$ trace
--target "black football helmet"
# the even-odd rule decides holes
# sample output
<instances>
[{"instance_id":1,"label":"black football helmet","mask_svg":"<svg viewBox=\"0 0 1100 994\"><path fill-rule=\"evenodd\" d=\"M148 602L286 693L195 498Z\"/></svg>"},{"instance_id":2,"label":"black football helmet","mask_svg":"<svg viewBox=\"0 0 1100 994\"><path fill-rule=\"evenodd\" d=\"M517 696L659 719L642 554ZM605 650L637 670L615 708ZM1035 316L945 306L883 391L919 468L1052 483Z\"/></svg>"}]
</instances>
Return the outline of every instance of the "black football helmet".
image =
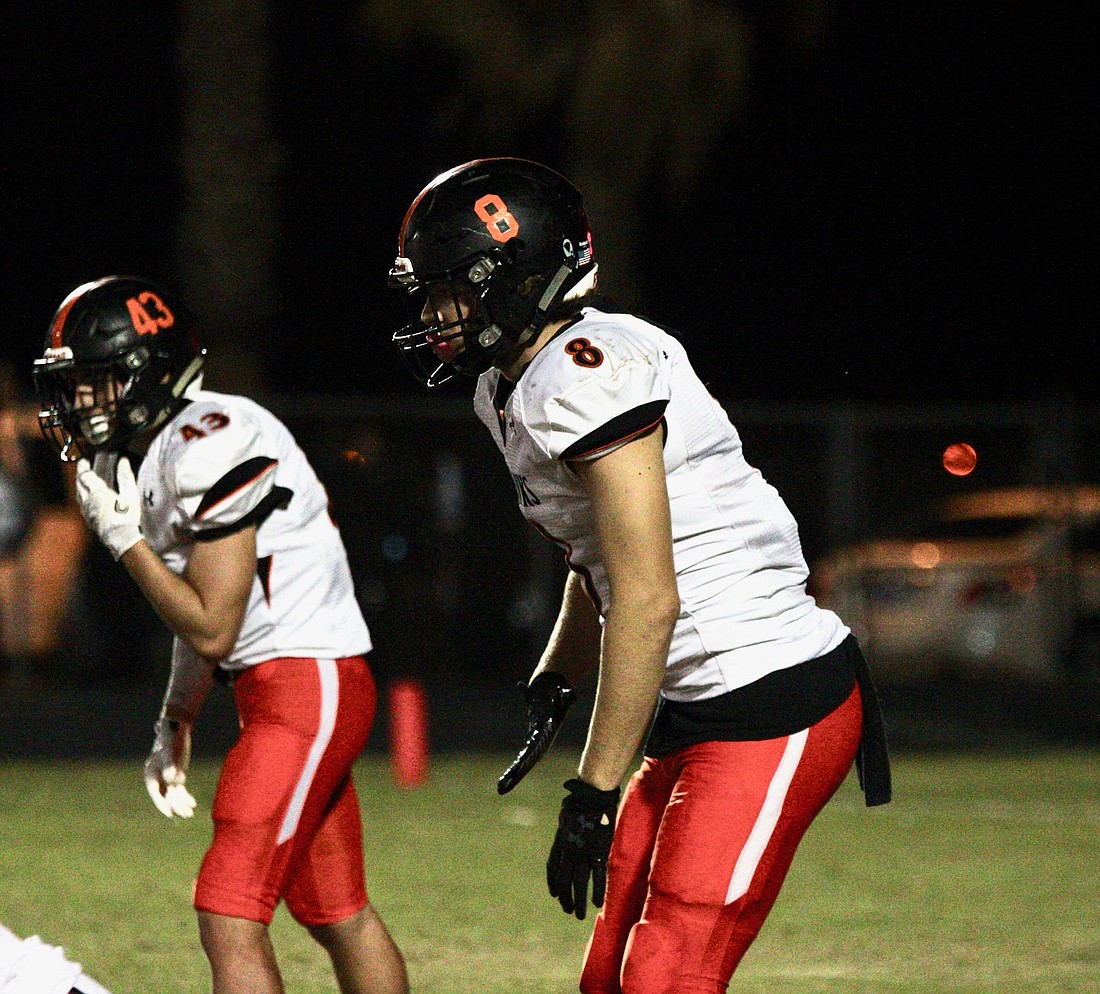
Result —
<instances>
[{"instance_id":1,"label":"black football helmet","mask_svg":"<svg viewBox=\"0 0 1100 994\"><path fill-rule=\"evenodd\" d=\"M537 163L516 158L489 158L470 161L438 176L413 200L400 229L397 257L389 276L390 285L408 292L416 309L414 320L393 335L393 341L418 377L428 388L438 386L459 373L476 376L501 359L506 361L540 332L547 322L577 309L576 302L594 289L596 269L590 231L579 191L559 173Z\"/></svg>"},{"instance_id":2,"label":"black football helmet","mask_svg":"<svg viewBox=\"0 0 1100 994\"><path fill-rule=\"evenodd\" d=\"M119 452L139 433L157 427L179 406L183 392L201 371L206 351L199 346L188 316L160 286L141 277L111 276L77 287L62 303L49 324L43 357L34 361L33 378L41 404L39 420L43 433L66 463L101 451Z\"/></svg>"}]
</instances>

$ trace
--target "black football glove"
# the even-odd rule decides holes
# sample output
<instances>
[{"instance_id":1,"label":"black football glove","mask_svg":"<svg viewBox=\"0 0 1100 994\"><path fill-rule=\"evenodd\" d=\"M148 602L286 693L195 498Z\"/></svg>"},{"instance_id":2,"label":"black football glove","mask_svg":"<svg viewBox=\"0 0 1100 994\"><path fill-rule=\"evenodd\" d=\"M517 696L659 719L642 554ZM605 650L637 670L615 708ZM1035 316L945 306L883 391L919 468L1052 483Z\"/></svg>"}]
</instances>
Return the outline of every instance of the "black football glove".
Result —
<instances>
[{"instance_id":1,"label":"black football glove","mask_svg":"<svg viewBox=\"0 0 1100 994\"><path fill-rule=\"evenodd\" d=\"M563 800L559 817L559 825L547 862L547 881L551 897L557 898L563 910L581 920L585 919L588 881L592 881L592 905L598 908L603 906L606 889L607 863L613 836L620 793L620 789L602 790L577 779L571 779L563 785L569 792Z\"/></svg>"},{"instance_id":2,"label":"black football glove","mask_svg":"<svg viewBox=\"0 0 1100 994\"><path fill-rule=\"evenodd\" d=\"M554 741L566 714L575 700L576 692L560 674L550 671L543 671L534 678L529 685L520 685L526 699L527 727L524 742L514 760L498 780L498 793L503 795L513 789L533 767Z\"/></svg>"}]
</instances>

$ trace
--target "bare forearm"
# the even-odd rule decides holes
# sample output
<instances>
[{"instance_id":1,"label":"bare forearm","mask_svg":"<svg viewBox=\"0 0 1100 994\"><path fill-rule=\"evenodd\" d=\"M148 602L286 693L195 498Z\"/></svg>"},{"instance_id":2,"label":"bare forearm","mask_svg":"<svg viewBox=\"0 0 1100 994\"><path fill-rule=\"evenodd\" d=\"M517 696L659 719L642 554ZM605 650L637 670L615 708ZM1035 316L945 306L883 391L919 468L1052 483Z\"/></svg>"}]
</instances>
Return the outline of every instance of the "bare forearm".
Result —
<instances>
[{"instance_id":1,"label":"bare forearm","mask_svg":"<svg viewBox=\"0 0 1100 994\"><path fill-rule=\"evenodd\" d=\"M601 625L596 611L589 598L579 574L571 572L566 580L561 608L550 638L532 677L547 670L559 673L575 687L598 666L601 640Z\"/></svg>"},{"instance_id":2,"label":"bare forearm","mask_svg":"<svg viewBox=\"0 0 1100 994\"><path fill-rule=\"evenodd\" d=\"M209 658L223 658L229 650L222 651L226 640L223 635L224 619L204 604L198 592L182 577L172 572L146 542L140 541L123 555L121 561L153 608L172 632L192 646L199 655Z\"/></svg>"},{"instance_id":3,"label":"bare forearm","mask_svg":"<svg viewBox=\"0 0 1100 994\"><path fill-rule=\"evenodd\" d=\"M199 656L187 642L178 638L174 641L170 674L163 701L162 715L169 719L182 720L194 723L213 685L213 666L211 661Z\"/></svg>"},{"instance_id":4,"label":"bare forearm","mask_svg":"<svg viewBox=\"0 0 1100 994\"><path fill-rule=\"evenodd\" d=\"M587 742L580 762L579 777L586 782L605 790L619 786L636 755L654 711L666 664L674 617L655 617L653 611L643 606L633 610L626 606L619 613L612 607L604 632L599 684Z\"/></svg>"}]
</instances>

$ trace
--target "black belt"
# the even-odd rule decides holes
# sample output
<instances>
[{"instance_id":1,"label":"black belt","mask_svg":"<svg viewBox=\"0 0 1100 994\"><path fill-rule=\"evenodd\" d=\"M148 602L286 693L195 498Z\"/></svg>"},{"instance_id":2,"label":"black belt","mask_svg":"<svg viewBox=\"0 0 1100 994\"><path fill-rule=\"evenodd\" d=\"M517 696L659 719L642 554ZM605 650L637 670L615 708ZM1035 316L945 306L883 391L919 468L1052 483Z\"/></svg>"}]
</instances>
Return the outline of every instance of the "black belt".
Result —
<instances>
[{"instance_id":1,"label":"black belt","mask_svg":"<svg viewBox=\"0 0 1100 994\"><path fill-rule=\"evenodd\" d=\"M891 798L890 766L881 706L865 659L855 637L850 634L840 645L824 655L795 666L775 671L752 683L712 698L686 702L662 698L651 726L644 751L647 756L659 759L685 747L707 741L747 741L783 737L810 727L832 713L850 696L854 683L859 685L862 702L862 732L856 759L857 771L867 806L887 803Z\"/></svg>"}]
</instances>

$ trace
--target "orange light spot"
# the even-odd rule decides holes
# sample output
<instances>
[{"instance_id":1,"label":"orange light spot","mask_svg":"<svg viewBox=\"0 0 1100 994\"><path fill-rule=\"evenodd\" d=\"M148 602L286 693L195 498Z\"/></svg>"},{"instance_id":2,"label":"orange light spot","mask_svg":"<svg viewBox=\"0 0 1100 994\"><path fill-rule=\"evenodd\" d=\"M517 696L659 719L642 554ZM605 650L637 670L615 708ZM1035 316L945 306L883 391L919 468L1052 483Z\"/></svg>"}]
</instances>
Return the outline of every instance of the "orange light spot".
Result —
<instances>
[{"instance_id":1,"label":"orange light spot","mask_svg":"<svg viewBox=\"0 0 1100 994\"><path fill-rule=\"evenodd\" d=\"M913 546L910 557L914 565L922 569L931 569L937 566L941 560L941 552L936 544L928 542L922 542Z\"/></svg>"},{"instance_id":2,"label":"orange light spot","mask_svg":"<svg viewBox=\"0 0 1100 994\"><path fill-rule=\"evenodd\" d=\"M944 468L954 476L965 476L972 472L976 466L977 456L975 449L967 443L960 442L949 445L944 451L942 458Z\"/></svg>"}]
</instances>

